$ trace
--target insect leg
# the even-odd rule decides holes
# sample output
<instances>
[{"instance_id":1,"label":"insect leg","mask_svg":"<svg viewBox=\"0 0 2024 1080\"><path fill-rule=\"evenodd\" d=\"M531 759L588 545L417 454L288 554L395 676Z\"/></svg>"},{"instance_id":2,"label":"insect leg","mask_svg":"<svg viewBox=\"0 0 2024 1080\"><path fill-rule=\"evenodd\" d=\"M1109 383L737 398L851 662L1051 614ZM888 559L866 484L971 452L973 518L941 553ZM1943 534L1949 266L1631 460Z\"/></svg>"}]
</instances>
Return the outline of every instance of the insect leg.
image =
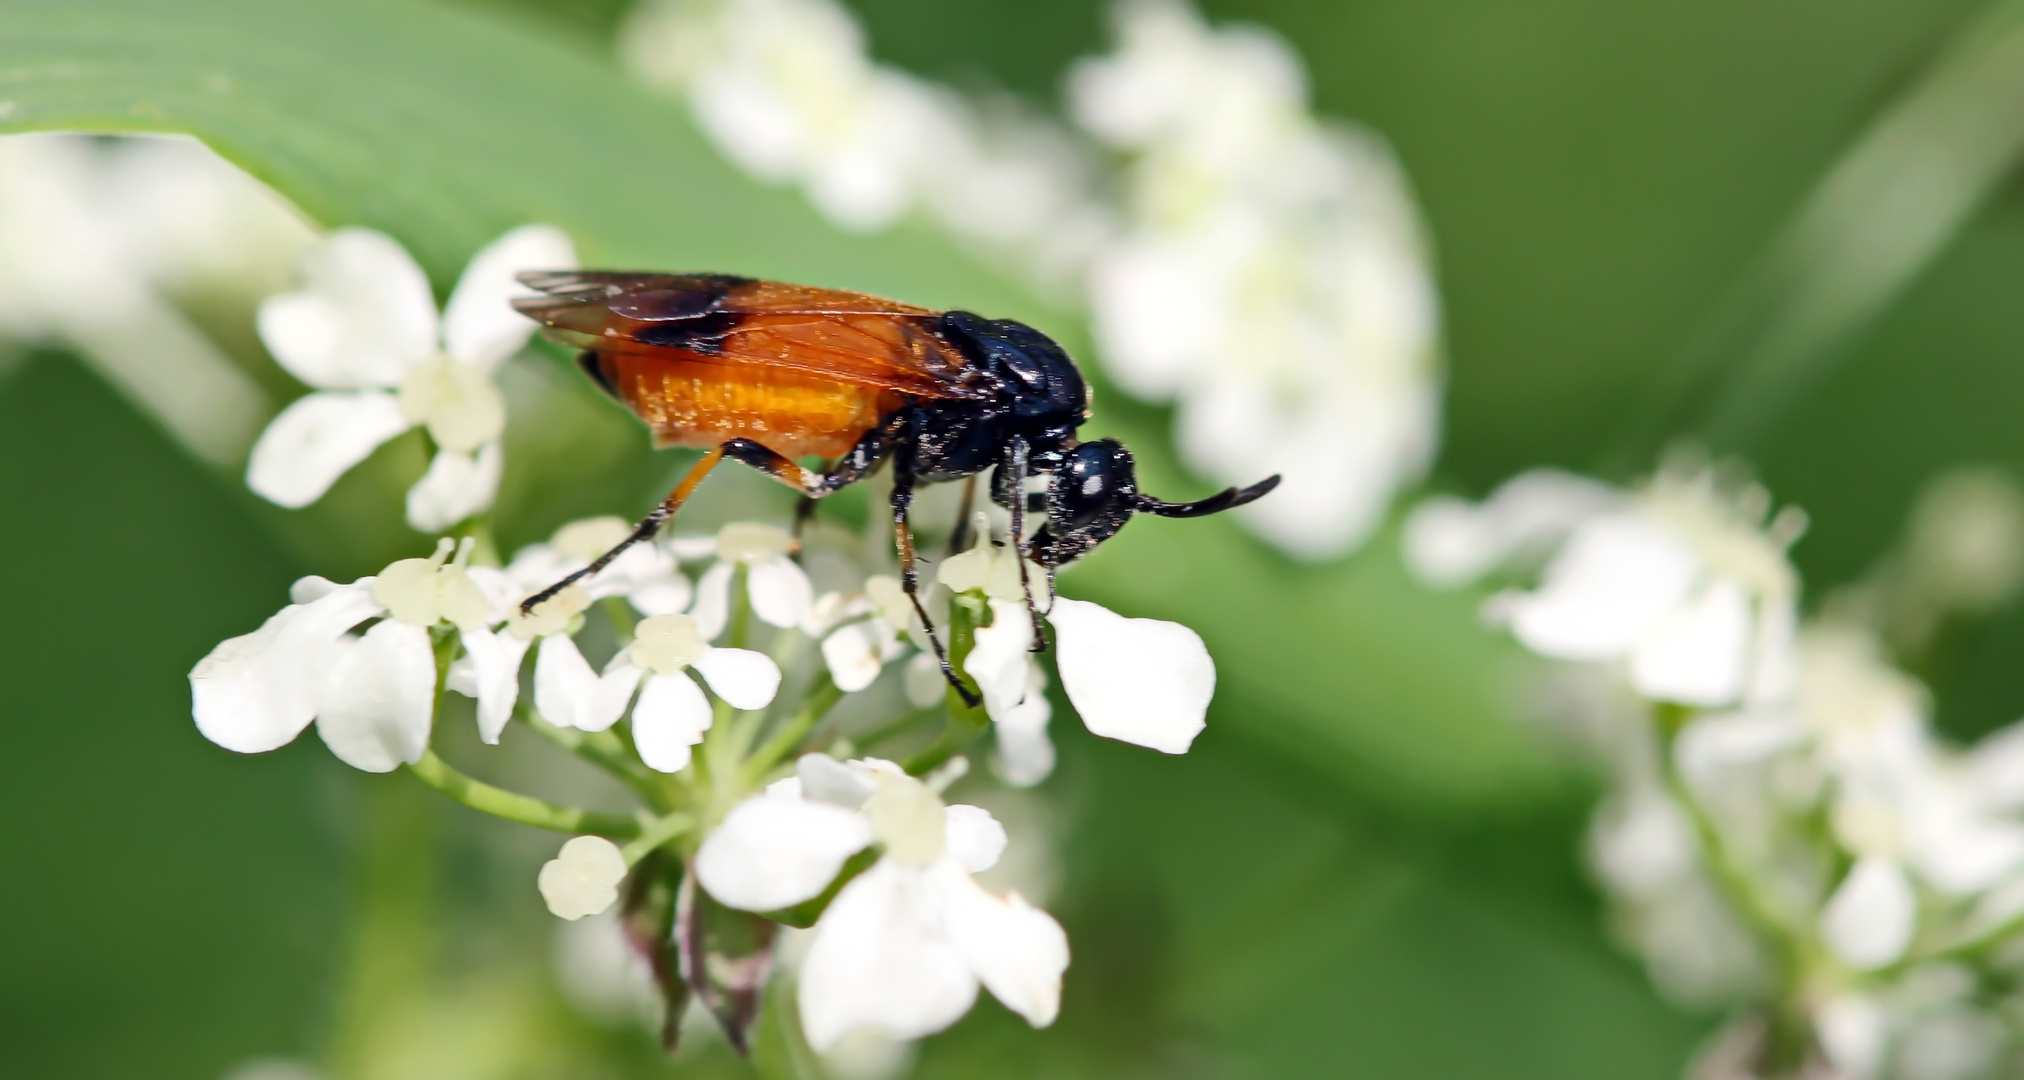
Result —
<instances>
[{"instance_id":1,"label":"insect leg","mask_svg":"<svg viewBox=\"0 0 2024 1080\"><path fill-rule=\"evenodd\" d=\"M971 543L969 532L971 514L975 496L976 476L973 474L964 478L964 489L960 500L958 517L948 539L947 554L952 556L966 549Z\"/></svg>"},{"instance_id":2,"label":"insect leg","mask_svg":"<svg viewBox=\"0 0 2024 1080\"><path fill-rule=\"evenodd\" d=\"M672 493L640 522L629 536L583 569L571 574L521 602L520 610L523 615L531 613L534 607L550 599L570 585L600 571L631 546L654 536L683 504L701 482L724 458L727 449L721 446L706 453L692 468Z\"/></svg>"},{"instance_id":3,"label":"insect leg","mask_svg":"<svg viewBox=\"0 0 2024 1080\"><path fill-rule=\"evenodd\" d=\"M796 501L791 533L798 542L809 524L815 517L818 501L815 497L804 492Z\"/></svg>"},{"instance_id":4,"label":"insect leg","mask_svg":"<svg viewBox=\"0 0 2024 1080\"><path fill-rule=\"evenodd\" d=\"M915 479L912 447L916 431L909 416L908 428L900 444L900 452L894 456L893 485L891 504L895 529L895 542L900 562L903 588L928 637L945 679L967 706L975 708L982 700L965 685L953 670L947 652L919 595L915 545L909 518Z\"/></svg>"},{"instance_id":5,"label":"insect leg","mask_svg":"<svg viewBox=\"0 0 2024 1080\"><path fill-rule=\"evenodd\" d=\"M1029 470L1029 447L1023 436L1014 436L1006 443L1006 452L1000 467L1009 473L1006 482L1012 495L1010 511L1013 552L1018 564L1022 594L1032 627L1034 641L1029 651L1036 653L1047 651L1047 640L1041 615L1034 601L1026 558L1027 548L1023 535L1027 502L1025 495L1025 483Z\"/></svg>"}]
</instances>

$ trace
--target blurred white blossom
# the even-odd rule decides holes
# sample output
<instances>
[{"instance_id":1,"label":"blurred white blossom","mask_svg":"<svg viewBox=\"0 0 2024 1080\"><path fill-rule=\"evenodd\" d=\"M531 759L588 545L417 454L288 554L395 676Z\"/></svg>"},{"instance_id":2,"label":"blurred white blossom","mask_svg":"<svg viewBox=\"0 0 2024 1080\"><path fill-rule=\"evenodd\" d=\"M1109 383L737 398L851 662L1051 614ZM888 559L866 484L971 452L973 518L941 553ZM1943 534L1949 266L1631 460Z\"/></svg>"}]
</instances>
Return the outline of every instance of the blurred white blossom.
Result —
<instances>
[{"instance_id":1,"label":"blurred white blossom","mask_svg":"<svg viewBox=\"0 0 2024 1080\"><path fill-rule=\"evenodd\" d=\"M1117 51L1079 64L1070 83L1070 101L1083 128L1127 158L1123 235L1097 252L1089 296L1101 351L1111 377L1138 397L1177 402L1179 444L1189 463L1215 479L1243 485L1275 472L1285 477L1278 494L1243 511L1262 534L1299 556L1324 559L1353 547L1382 516L1394 491L1420 477L1436 446L1439 400L1436 299L1418 218L1399 168L1378 138L1360 129L1319 119L1310 111L1302 63L1285 41L1257 27L1212 28L1179 2L1140 0L1119 7Z\"/></svg>"},{"instance_id":2,"label":"blurred white blossom","mask_svg":"<svg viewBox=\"0 0 2024 1080\"><path fill-rule=\"evenodd\" d=\"M861 27L849 11L832 0L654 0L637 8L621 37L622 50L632 68L647 84L685 99L702 130L734 163L767 182L797 184L830 222L850 231L877 231L919 211L987 252L1008 255L1048 283L1076 270L1105 229L1105 211L1088 196L1095 180L1086 155L1073 137L1005 100L978 105L945 88L871 60Z\"/></svg>"},{"instance_id":3,"label":"blurred white blossom","mask_svg":"<svg viewBox=\"0 0 2024 1080\"><path fill-rule=\"evenodd\" d=\"M314 390L276 415L253 448L247 471L248 487L278 505L298 509L319 500L342 475L385 442L414 427L425 427L437 451L427 472L408 492L406 512L410 525L422 532L440 531L492 506L503 466L504 400L493 379L498 367L525 344L535 325L510 308L509 299L526 291L513 280L519 271L573 267L575 259L568 237L548 226L525 226L503 236L475 255L439 317L427 276L397 241L369 229L349 228L334 232L303 258L301 289L268 298L259 311L259 334L279 365Z\"/></svg>"},{"instance_id":4,"label":"blurred white blossom","mask_svg":"<svg viewBox=\"0 0 2024 1080\"><path fill-rule=\"evenodd\" d=\"M1614 491L1577 478L1528 473L1477 506L1446 498L1422 504L1406 527L1410 561L1430 583L1451 584L1494 571L1520 573L1546 553L1538 586L1497 596L1487 610L1536 653L1608 674L1646 704L1603 711L1590 739L1614 789L1591 826L1590 862L1612 901L1612 923L1669 994L1699 1004L1797 1002L1803 1006L1814 1060L1846 1077L1932 1079L1979 1075L2008 1039L2001 1017L2020 1003L1972 992L1977 979L2015 986L2015 958L1998 949L2024 921L2024 724L2005 729L1962 751L1934 731L1928 693L1887 655L1878 606L1846 602L1801 625L1798 576L1785 555L1804 523L1795 510L1772 515L1769 495L1708 468L1672 466L1639 491ZM1927 500L1886 575L1964 574L2000 583L2013 558L2008 497L1986 489ZM1703 1056L1708 1075L1756 1074L1764 1014L1747 1011ZM1947 571L1905 569L1946 550Z\"/></svg>"},{"instance_id":5,"label":"blurred white blossom","mask_svg":"<svg viewBox=\"0 0 2024 1080\"><path fill-rule=\"evenodd\" d=\"M283 200L193 139L177 137L105 137L51 133L0 136L0 338L68 346L193 453L218 465L237 464L270 406L264 394L173 302L178 296L258 289L314 238L305 220Z\"/></svg>"}]
</instances>

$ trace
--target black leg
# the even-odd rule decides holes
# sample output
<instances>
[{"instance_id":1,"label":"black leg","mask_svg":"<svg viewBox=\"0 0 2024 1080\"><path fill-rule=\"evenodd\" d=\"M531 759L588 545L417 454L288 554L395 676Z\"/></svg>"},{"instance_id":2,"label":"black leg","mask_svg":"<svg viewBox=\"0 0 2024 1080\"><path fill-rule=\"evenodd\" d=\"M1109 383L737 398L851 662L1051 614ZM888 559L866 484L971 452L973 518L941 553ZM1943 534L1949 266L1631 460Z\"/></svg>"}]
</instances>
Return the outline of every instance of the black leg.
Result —
<instances>
[{"instance_id":1,"label":"black leg","mask_svg":"<svg viewBox=\"0 0 2024 1080\"><path fill-rule=\"evenodd\" d=\"M797 542L801 539L806 529L815 517L819 499L804 492L797 498L791 531L792 535Z\"/></svg>"},{"instance_id":2,"label":"black leg","mask_svg":"<svg viewBox=\"0 0 2024 1080\"><path fill-rule=\"evenodd\" d=\"M1025 514L1027 507L1025 484L1029 470L1029 447L1024 437L1014 436L1007 442L1000 468L1008 472L1007 483L1013 497L1010 501L1012 551L1018 563L1022 594L1032 627L1034 641L1029 651L1036 653L1046 652L1047 644L1044 624L1033 597L1027 564L1027 545L1024 535Z\"/></svg>"},{"instance_id":3,"label":"black leg","mask_svg":"<svg viewBox=\"0 0 2024 1080\"><path fill-rule=\"evenodd\" d=\"M953 556L965 550L971 544L970 529L970 519L973 509L976 484L976 476L973 474L964 478L964 485L957 520L949 536L946 555Z\"/></svg>"},{"instance_id":4,"label":"black leg","mask_svg":"<svg viewBox=\"0 0 2024 1080\"><path fill-rule=\"evenodd\" d=\"M899 452L894 455L893 484L891 504L903 589L923 627L945 679L967 706L975 708L982 701L954 672L946 650L920 597L914 539L910 525L910 509L916 480L912 452L916 428L909 422L906 432L899 441Z\"/></svg>"},{"instance_id":5,"label":"black leg","mask_svg":"<svg viewBox=\"0 0 2024 1080\"><path fill-rule=\"evenodd\" d=\"M523 615L530 614L533 608L552 598L569 585L599 572L623 552L635 544L652 538L674 515L702 481L726 456L728 443L706 453L662 503L646 516L629 536L583 569L569 575L521 602L520 610Z\"/></svg>"}]
</instances>

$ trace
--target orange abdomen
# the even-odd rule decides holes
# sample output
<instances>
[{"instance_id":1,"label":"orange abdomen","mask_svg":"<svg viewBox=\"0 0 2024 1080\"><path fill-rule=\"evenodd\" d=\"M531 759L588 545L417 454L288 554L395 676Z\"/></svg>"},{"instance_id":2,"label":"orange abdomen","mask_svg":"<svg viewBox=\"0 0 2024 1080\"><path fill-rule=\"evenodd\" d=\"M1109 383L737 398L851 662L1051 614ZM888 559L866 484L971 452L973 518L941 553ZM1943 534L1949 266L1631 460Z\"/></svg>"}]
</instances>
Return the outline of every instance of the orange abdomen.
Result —
<instances>
[{"instance_id":1,"label":"orange abdomen","mask_svg":"<svg viewBox=\"0 0 2024 1080\"><path fill-rule=\"evenodd\" d=\"M620 398L652 429L657 445L708 448L734 437L748 438L789 457L840 457L903 402L893 391L763 366L671 358L666 351L610 350L602 359Z\"/></svg>"}]
</instances>

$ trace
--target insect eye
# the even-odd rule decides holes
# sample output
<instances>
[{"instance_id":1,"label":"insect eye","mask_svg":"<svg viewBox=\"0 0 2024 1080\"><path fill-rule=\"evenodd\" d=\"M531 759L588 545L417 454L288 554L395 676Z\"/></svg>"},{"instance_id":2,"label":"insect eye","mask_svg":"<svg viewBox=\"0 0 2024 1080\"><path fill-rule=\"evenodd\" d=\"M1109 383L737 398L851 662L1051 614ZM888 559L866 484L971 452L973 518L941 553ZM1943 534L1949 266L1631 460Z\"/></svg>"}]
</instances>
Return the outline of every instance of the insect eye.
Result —
<instances>
[{"instance_id":1,"label":"insect eye","mask_svg":"<svg viewBox=\"0 0 2024 1080\"><path fill-rule=\"evenodd\" d=\"M1122 506L1129 506L1135 493L1135 473L1130 452L1114 440L1099 440L1081 444L1068 453L1066 463L1058 470L1051 516L1060 531L1073 532L1084 530L1112 515Z\"/></svg>"}]
</instances>

